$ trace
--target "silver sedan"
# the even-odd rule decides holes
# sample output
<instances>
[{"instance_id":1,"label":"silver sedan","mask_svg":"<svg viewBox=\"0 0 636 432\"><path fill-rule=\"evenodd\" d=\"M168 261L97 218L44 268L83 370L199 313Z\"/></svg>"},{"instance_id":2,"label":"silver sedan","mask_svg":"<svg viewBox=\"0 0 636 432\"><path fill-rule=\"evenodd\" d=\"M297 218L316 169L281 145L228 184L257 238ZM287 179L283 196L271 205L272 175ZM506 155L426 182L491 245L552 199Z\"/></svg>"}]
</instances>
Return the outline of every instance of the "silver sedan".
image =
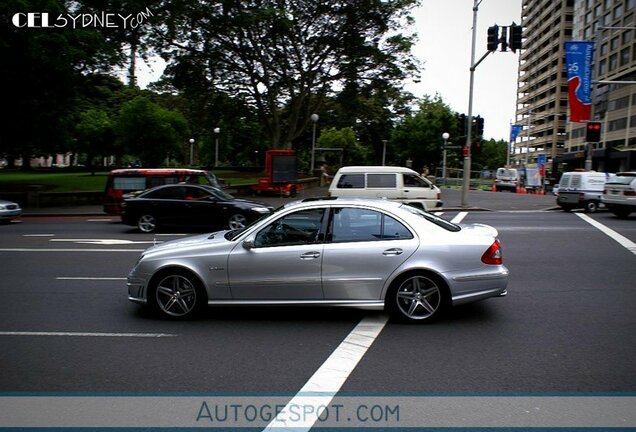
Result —
<instances>
[{"instance_id":1,"label":"silver sedan","mask_svg":"<svg viewBox=\"0 0 636 432\"><path fill-rule=\"evenodd\" d=\"M486 225L457 225L411 206L386 200L326 198L305 200L286 205L272 214L241 230L223 231L168 242L150 248L144 252L128 276L128 296L131 301L149 306L168 318L183 318L193 316L205 306L238 305L313 305L346 306L370 309L388 309L396 318L409 322L431 321L443 315L451 306L507 294L508 271L502 262L502 249L495 229Z\"/></svg>"}]
</instances>

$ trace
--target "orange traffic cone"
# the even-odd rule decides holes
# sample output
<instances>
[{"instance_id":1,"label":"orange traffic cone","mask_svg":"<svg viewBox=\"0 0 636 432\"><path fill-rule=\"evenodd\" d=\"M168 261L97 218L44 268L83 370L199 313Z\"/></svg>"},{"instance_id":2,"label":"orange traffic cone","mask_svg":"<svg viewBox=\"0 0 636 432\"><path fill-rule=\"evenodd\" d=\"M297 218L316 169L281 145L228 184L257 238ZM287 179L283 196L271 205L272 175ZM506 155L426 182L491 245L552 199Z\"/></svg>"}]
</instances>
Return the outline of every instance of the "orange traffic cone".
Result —
<instances>
[{"instance_id":1,"label":"orange traffic cone","mask_svg":"<svg viewBox=\"0 0 636 432\"><path fill-rule=\"evenodd\" d=\"M497 191L496 187L496 183L494 181L491 188L492 193L493 192L496 192Z\"/></svg>"}]
</instances>

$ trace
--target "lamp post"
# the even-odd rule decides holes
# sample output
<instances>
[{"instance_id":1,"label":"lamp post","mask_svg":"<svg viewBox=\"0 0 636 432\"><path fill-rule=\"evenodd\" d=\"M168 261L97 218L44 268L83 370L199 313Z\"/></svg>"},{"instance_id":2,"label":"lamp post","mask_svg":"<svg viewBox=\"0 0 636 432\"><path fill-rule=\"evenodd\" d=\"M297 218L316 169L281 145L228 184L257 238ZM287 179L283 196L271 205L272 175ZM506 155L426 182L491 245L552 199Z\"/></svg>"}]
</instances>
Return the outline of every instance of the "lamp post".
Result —
<instances>
[{"instance_id":1,"label":"lamp post","mask_svg":"<svg viewBox=\"0 0 636 432\"><path fill-rule=\"evenodd\" d=\"M215 167L218 167L219 163L219 137L220 129L221 128L217 127L212 131L215 133L216 140L215 138Z\"/></svg>"},{"instance_id":2,"label":"lamp post","mask_svg":"<svg viewBox=\"0 0 636 432\"><path fill-rule=\"evenodd\" d=\"M189 140L190 146L190 166L193 166L193 159L194 145L195 141L194 138L190 138Z\"/></svg>"},{"instance_id":3,"label":"lamp post","mask_svg":"<svg viewBox=\"0 0 636 432\"><path fill-rule=\"evenodd\" d=\"M446 179L446 175L447 153L447 142L450 136L449 133L445 132L441 135L444 141L443 150L442 175L442 184L445 185Z\"/></svg>"},{"instance_id":4,"label":"lamp post","mask_svg":"<svg viewBox=\"0 0 636 432\"><path fill-rule=\"evenodd\" d=\"M319 121L319 116L315 113L310 116L310 118L313 123L312 147L311 156L311 173L313 176L313 172L315 168L315 153L316 131L316 126L318 119Z\"/></svg>"}]
</instances>

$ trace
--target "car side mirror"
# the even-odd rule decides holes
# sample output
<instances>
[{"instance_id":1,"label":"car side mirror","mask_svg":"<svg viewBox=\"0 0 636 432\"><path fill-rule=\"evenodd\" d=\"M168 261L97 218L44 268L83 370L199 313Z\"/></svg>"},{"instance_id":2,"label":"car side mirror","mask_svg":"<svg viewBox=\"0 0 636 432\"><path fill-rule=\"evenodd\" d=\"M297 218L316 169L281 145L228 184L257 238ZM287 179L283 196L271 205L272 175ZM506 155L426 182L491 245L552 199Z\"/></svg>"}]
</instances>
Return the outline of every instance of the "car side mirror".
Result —
<instances>
[{"instance_id":1,"label":"car side mirror","mask_svg":"<svg viewBox=\"0 0 636 432\"><path fill-rule=\"evenodd\" d=\"M244 240L242 243L243 249L244 247L247 251L255 247L254 240L249 239L251 240Z\"/></svg>"}]
</instances>

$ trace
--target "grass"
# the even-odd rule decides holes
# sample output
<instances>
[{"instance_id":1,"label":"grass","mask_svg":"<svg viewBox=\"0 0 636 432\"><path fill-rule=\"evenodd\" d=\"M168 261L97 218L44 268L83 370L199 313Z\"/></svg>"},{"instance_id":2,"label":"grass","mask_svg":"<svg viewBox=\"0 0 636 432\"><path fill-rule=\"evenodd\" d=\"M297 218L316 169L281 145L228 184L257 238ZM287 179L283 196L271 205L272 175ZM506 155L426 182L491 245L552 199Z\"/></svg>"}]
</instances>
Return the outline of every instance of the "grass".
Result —
<instances>
[{"instance_id":1,"label":"grass","mask_svg":"<svg viewBox=\"0 0 636 432\"><path fill-rule=\"evenodd\" d=\"M31 189L37 189L50 192L87 192L104 191L109 171L101 171L97 173L68 171L62 169L58 170L33 170L28 172L19 170L0 169L0 190L8 190L21 191ZM258 179L258 174L232 171L220 171L215 173L229 185L243 185L256 183Z\"/></svg>"}]
</instances>

